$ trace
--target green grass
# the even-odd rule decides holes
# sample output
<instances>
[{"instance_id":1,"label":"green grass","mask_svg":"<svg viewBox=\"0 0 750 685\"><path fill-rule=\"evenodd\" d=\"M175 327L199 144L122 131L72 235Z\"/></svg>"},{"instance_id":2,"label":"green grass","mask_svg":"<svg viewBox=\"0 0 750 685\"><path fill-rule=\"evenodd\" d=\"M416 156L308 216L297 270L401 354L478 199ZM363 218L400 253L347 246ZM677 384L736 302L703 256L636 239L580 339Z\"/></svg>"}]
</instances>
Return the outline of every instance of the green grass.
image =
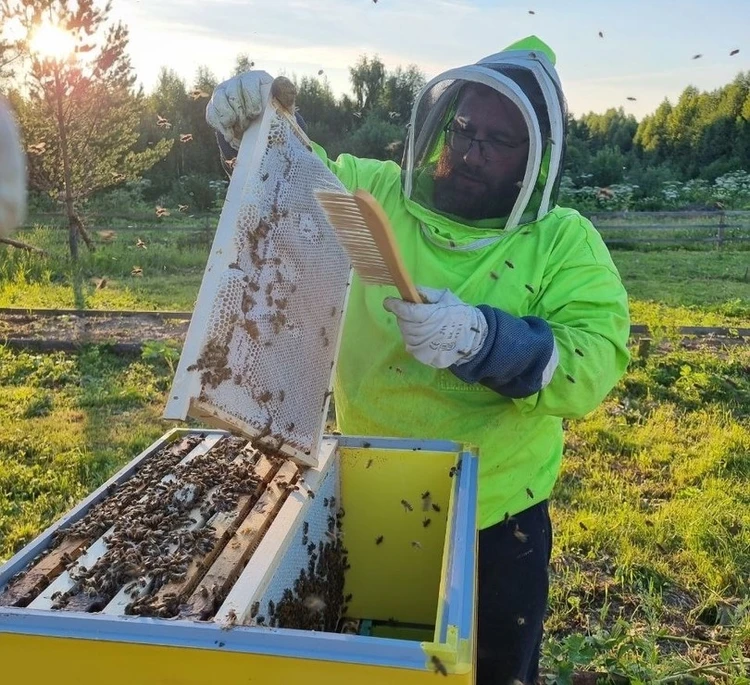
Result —
<instances>
[{"instance_id":1,"label":"green grass","mask_svg":"<svg viewBox=\"0 0 750 685\"><path fill-rule=\"evenodd\" d=\"M101 347L92 347L79 354L33 355L0 347L0 471L0 559L5 559L175 424L159 419L172 376L165 358L145 360L112 355Z\"/></svg>"},{"instance_id":2,"label":"green grass","mask_svg":"<svg viewBox=\"0 0 750 685\"><path fill-rule=\"evenodd\" d=\"M555 542L544 668L562 685L569 681L574 668L619 674L634 683L705 682L750 683L747 655L750 644L750 349L661 351L645 359L635 356L626 375L603 405L589 416L569 424L563 470L552 500ZM0 349L0 560L8 557L173 425L159 419L173 375L174 354L162 346L151 343L140 358L115 356L100 346L76 354L33 355ZM0 257L0 306L89 307L190 310L197 294L209 248L206 234L162 229L142 232L123 231L91 255L83 248L79 272L73 272L66 259L64 233L38 229L24 232L23 238L50 251L48 260L14 251ZM612 251L630 295L633 321L664 329L679 325L750 326L749 252L684 251L636 252ZM105 289L96 290L94 278L108 278ZM133 265L143 268L143 277L130 276ZM137 237L147 242L146 250L136 247Z\"/></svg>"},{"instance_id":3,"label":"green grass","mask_svg":"<svg viewBox=\"0 0 750 685\"><path fill-rule=\"evenodd\" d=\"M555 532L554 568L545 662L548 668L562 677L577 665L626 676L633 682L653 683L695 668L694 676L721 675L722 682L750 683L750 661L741 661L750 641L750 349L737 349L718 355L705 351L683 351L634 359L627 374L603 405L589 416L568 426L562 474L552 498Z\"/></svg>"},{"instance_id":4,"label":"green grass","mask_svg":"<svg viewBox=\"0 0 750 685\"><path fill-rule=\"evenodd\" d=\"M167 309L191 311L198 293L210 246L211 234L204 231L171 230L165 226L157 229L115 230L116 238L106 243L95 233L99 246L93 255L82 245L80 268L74 272L67 256L65 231L39 228L22 232L23 240L47 250L50 256L46 259L0 246L0 307L85 307L99 309ZM750 252L665 250L656 252L613 250L612 255L630 295L632 322L661 328L680 325L750 327ZM100 278L107 278L106 288L96 290ZM130 273L136 265L144 271L141 277ZM135 246L140 237L146 244L146 250Z\"/></svg>"}]
</instances>

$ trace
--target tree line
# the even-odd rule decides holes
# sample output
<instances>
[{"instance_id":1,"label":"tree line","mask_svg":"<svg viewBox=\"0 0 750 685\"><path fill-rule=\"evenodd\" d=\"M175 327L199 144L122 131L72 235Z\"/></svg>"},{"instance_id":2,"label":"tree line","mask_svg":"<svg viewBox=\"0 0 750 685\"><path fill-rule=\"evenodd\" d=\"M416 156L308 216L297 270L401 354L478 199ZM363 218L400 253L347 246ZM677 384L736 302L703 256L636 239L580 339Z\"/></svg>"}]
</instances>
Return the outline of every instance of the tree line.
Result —
<instances>
[{"instance_id":1,"label":"tree line","mask_svg":"<svg viewBox=\"0 0 750 685\"><path fill-rule=\"evenodd\" d=\"M179 206L190 212L218 208L227 181L219 162L215 136L203 119L208 98L219 80L207 67L200 67L190 83L165 67L149 94L136 85L137 79L128 56L128 27L110 20L109 6L93 0L0 0L0 20L20 22L27 30L46 19L64 27L73 38L74 54L62 60L34 54L23 41L0 41L0 86L18 113L29 160L30 183L34 207L63 210L68 218L71 253L76 256L79 236L93 249L82 218L90 206L150 206L167 213ZM665 185L697 179L709 184L729 173L750 169L750 74L739 73L732 83L707 93L688 86L674 104L666 100L652 114L638 121L621 108L569 118L565 188L572 198L579 189L604 189L627 183L632 197L660 201ZM413 101L425 82L425 75L414 65L388 70L378 56L361 56L349 69L351 93L336 97L324 73L297 78L297 105L312 139L324 146L332 158L343 151L366 157L400 161ZM255 66L246 55L238 55L232 73L241 73Z\"/></svg>"}]
</instances>

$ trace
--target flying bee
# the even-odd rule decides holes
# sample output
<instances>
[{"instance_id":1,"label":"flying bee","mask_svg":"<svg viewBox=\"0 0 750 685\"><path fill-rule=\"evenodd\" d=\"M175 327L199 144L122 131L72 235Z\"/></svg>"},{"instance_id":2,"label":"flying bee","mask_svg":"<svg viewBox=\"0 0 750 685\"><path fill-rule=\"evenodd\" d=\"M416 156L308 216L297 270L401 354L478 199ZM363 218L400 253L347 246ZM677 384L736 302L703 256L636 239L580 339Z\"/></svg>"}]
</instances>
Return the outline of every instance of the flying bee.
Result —
<instances>
[{"instance_id":1,"label":"flying bee","mask_svg":"<svg viewBox=\"0 0 750 685\"><path fill-rule=\"evenodd\" d=\"M168 131L170 129L172 125L169 121L169 120L164 117L160 116L162 115L157 115L157 126L164 128Z\"/></svg>"},{"instance_id":2,"label":"flying bee","mask_svg":"<svg viewBox=\"0 0 750 685\"><path fill-rule=\"evenodd\" d=\"M178 211L185 213L189 207L189 205L178 204Z\"/></svg>"},{"instance_id":3,"label":"flying bee","mask_svg":"<svg viewBox=\"0 0 750 685\"><path fill-rule=\"evenodd\" d=\"M317 71L318 75L319 76L320 76L324 74L324 70L322 69L321 69Z\"/></svg>"},{"instance_id":4,"label":"flying bee","mask_svg":"<svg viewBox=\"0 0 750 685\"><path fill-rule=\"evenodd\" d=\"M534 494L531 489L527 487L526 489L526 493L529 498L534 499Z\"/></svg>"},{"instance_id":5,"label":"flying bee","mask_svg":"<svg viewBox=\"0 0 750 685\"><path fill-rule=\"evenodd\" d=\"M431 524L431 519L429 518L425 518L422 523L423 527L426 528Z\"/></svg>"},{"instance_id":6,"label":"flying bee","mask_svg":"<svg viewBox=\"0 0 750 685\"><path fill-rule=\"evenodd\" d=\"M366 469L368 469L372 466L373 460L372 458L368 460L366 467Z\"/></svg>"},{"instance_id":7,"label":"flying bee","mask_svg":"<svg viewBox=\"0 0 750 685\"><path fill-rule=\"evenodd\" d=\"M600 38L604 38L604 33L601 31L599 31L598 34Z\"/></svg>"},{"instance_id":8,"label":"flying bee","mask_svg":"<svg viewBox=\"0 0 750 685\"><path fill-rule=\"evenodd\" d=\"M733 49L729 54L731 55L729 56L734 56L738 54L741 51L738 49Z\"/></svg>"},{"instance_id":9,"label":"flying bee","mask_svg":"<svg viewBox=\"0 0 750 685\"><path fill-rule=\"evenodd\" d=\"M136 243L136 247L138 248L147 249L146 243L142 240L143 239L138 238Z\"/></svg>"},{"instance_id":10,"label":"flying bee","mask_svg":"<svg viewBox=\"0 0 750 685\"><path fill-rule=\"evenodd\" d=\"M702 57L702 54L700 53L696 54L691 58L694 60L698 59Z\"/></svg>"},{"instance_id":11,"label":"flying bee","mask_svg":"<svg viewBox=\"0 0 750 685\"><path fill-rule=\"evenodd\" d=\"M637 99L637 98L632 96L628 96L626 99L629 101L636 101Z\"/></svg>"},{"instance_id":12,"label":"flying bee","mask_svg":"<svg viewBox=\"0 0 750 685\"><path fill-rule=\"evenodd\" d=\"M411 544L412 548L413 548L417 550L421 550L422 548L422 546L420 542L418 541L412 541Z\"/></svg>"},{"instance_id":13,"label":"flying bee","mask_svg":"<svg viewBox=\"0 0 750 685\"><path fill-rule=\"evenodd\" d=\"M498 274L494 271L490 271L490 278L493 280L498 280Z\"/></svg>"},{"instance_id":14,"label":"flying bee","mask_svg":"<svg viewBox=\"0 0 750 685\"><path fill-rule=\"evenodd\" d=\"M137 266L134 266L131 271L131 275L136 276L143 276L143 269Z\"/></svg>"},{"instance_id":15,"label":"flying bee","mask_svg":"<svg viewBox=\"0 0 750 685\"><path fill-rule=\"evenodd\" d=\"M516 526L513 534L519 541L523 543L527 542L528 538L528 535L520 530L517 524Z\"/></svg>"},{"instance_id":16,"label":"flying bee","mask_svg":"<svg viewBox=\"0 0 750 685\"><path fill-rule=\"evenodd\" d=\"M381 535L376 538L376 545L378 545L382 544L384 540L384 536L382 535Z\"/></svg>"},{"instance_id":17,"label":"flying bee","mask_svg":"<svg viewBox=\"0 0 750 685\"><path fill-rule=\"evenodd\" d=\"M251 605L250 618L255 618L257 615L260 607L260 603L261 602L257 601Z\"/></svg>"},{"instance_id":18,"label":"flying bee","mask_svg":"<svg viewBox=\"0 0 750 685\"><path fill-rule=\"evenodd\" d=\"M193 140L193 135L188 133L189 134L181 134L180 137L180 141L181 143L185 143L192 142Z\"/></svg>"},{"instance_id":19,"label":"flying bee","mask_svg":"<svg viewBox=\"0 0 750 685\"><path fill-rule=\"evenodd\" d=\"M413 507L407 500L403 499L402 499L400 503L404 507L405 511L409 512L413 512Z\"/></svg>"},{"instance_id":20,"label":"flying bee","mask_svg":"<svg viewBox=\"0 0 750 685\"><path fill-rule=\"evenodd\" d=\"M194 89L196 90L191 91L190 96L193 100L197 100L202 98L206 98L210 97L210 94L204 91L198 89Z\"/></svg>"}]
</instances>

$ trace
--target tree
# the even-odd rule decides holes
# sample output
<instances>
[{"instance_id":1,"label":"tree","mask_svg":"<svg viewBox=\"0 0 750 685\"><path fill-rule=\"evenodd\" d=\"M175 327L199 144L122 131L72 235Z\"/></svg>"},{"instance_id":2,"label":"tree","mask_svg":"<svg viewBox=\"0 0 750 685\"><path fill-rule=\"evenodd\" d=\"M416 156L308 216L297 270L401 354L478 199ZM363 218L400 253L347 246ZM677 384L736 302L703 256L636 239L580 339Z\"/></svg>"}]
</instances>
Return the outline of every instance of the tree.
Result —
<instances>
[{"instance_id":1,"label":"tree","mask_svg":"<svg viewBox=\"0 0 750 685\"><path fill-rule=\"evenodd\" d=\"M100 8L96 0L2 0L0 11L3 20L20 20L30 35L41 26L48 25L60 36L69 36L71 49L68 55L28 51L26 73L29 96L22 126L33 142L30 151L30 180L33 188L47 192L64 204L68 221L70 255L77 261L79 234L93 250L93 243L84 228L80 215L83 204L92 193L138 177L169 152L172 142L161 140L149 149L136 153L133 148L137 140L140 113L143 108L143 94L134 90L135 78L127 53L128 31L122 23L109 24L110 2Z\"/></svg>"},{"instance_id":2,"label":"tree","mask_svg":"<svg viewBox=\"0 0 750 685\"><path fill-rule=\"evenodd\" d=\"M385 65L376 54L371 60L366 56L361 56L355 66L350 68L350 78L358 107L360 111L368 111L378 104L383 93L386 75Z\"/></svg>"},{"instance_id":3,"label":"tree","mask_svg":"<svg viewBox=\"0 0 750 685\"><path fill-rule=\"evenodd\" d=\"M236 59L235 64L232 75L237 76L242 74L250 70L254 67L254 62L251 61L247 53L239 53Z\"/></svg>"}]
</instances>

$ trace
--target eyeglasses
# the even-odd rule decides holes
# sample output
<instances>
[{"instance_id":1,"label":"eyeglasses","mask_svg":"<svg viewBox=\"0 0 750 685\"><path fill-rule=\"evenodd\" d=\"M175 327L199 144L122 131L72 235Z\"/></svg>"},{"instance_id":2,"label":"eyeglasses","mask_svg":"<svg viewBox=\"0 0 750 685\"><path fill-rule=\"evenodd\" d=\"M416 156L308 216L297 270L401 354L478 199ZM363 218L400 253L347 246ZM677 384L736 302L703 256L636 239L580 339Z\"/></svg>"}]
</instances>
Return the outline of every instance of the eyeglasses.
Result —
<instances>
[{"instance_id":1,"label":"eyeglasses","mask_svg":"<svg viewBox=\"0 0 750 685\"><path fill-rule=\"evenodd\" d=\"M454 124L453 122L444 127L444 131L446 135L446 143L452 150L463 156L469 153L471 148L474 143L478 145L480 153L485 160L489 162L497 161L503 157L507 150L517 150L529 142L528 138L515 142L494 139L484 140L472 137L465 132L461 130L453 128Z\"/></svg>"}]
</instances>

